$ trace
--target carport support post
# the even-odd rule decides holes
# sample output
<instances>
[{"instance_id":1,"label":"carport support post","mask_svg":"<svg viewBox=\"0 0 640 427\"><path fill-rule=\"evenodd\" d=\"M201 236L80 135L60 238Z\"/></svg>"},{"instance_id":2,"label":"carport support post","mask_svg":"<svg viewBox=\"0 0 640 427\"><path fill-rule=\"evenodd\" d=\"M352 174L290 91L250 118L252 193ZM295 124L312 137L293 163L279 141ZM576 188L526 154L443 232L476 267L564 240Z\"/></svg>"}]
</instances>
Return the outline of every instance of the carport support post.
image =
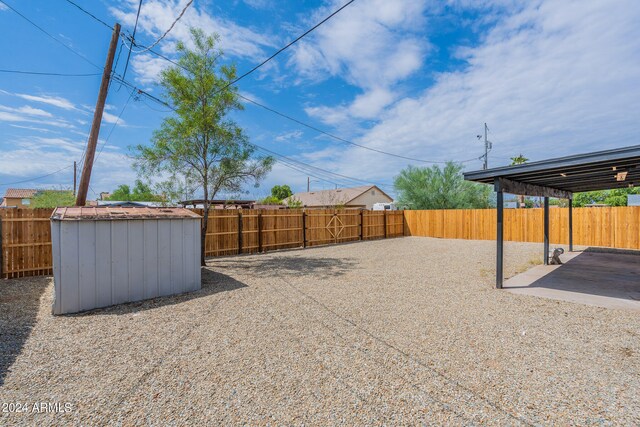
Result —
<instances>
[{"instance_id":1,"label":"carport support post","mask_svg":"<svg viewBox=\"0 0 640 427\"><path fill-rule=\"evenodd\" d=\"M572 199L568 199L568 209L569 219L568 217L569 223L569 251L573 253L573 212Z\"/></svg>"},{"instance_id":2,"label":"carport support post","mask_svg":"<svg viewBox=\"0 0 640 427\"><path fill-rule=\"evenodd\" d=\"M497 244L496 257L496 289L502 289L503 285L503 214L504 204L503 195L503 191L497 178L495 181L495 190L497 194L497 231L496 240Z\"/></svg>"},{"instance_id":3,"label":"carport support post","mask_svg":"<svg viewBox=\"0 0 640 427\"><path fill-rule=\"evenodd\" d=\"M549 265L549 197L545 195L544 200L544 258L544 265Z\"/></svg>"}]
</instances>

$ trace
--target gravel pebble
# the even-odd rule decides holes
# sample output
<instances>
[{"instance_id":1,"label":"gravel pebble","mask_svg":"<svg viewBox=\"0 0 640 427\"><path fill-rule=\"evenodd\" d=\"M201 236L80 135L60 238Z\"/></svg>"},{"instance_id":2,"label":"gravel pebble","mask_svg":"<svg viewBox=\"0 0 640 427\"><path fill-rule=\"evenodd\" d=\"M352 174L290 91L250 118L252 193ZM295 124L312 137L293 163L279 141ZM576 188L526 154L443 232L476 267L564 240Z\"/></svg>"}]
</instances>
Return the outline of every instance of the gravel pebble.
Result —
<instances>
[{"instance_id":1,"label":"gravel pebble","mask_svg":"<svg viewBox=\"0 0 640 427\"><path fill-rule=\"evenodd\" d=\"M495 242L410 237L245 256L212 259L203 274L203 289L196 293L97 310L77 315L53 317L50 313L53 286L51 277L0 281L0 403L27 403L28 413L0 413L0 425L303 425L331 424L518 425L640 425L640 321L636 312L598 308L494 290ZM540 261L541 244L505 243L505 272L508 277ZM38 402L71 404L69 413L33 413L32 404Z\"/></svg>"}]
</instances>

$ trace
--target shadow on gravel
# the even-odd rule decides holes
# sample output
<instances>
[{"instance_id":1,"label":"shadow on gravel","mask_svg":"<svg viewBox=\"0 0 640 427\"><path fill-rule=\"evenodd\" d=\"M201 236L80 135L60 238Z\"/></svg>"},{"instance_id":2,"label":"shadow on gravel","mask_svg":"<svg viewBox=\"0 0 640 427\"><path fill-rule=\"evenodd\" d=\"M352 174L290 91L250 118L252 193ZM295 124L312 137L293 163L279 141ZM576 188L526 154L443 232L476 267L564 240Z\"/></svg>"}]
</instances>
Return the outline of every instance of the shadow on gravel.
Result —
<instances>
[{"instance_id":1,"label":"shadow on gravel","mask_svg":"<svg viewBox=\"0 0 640 427\"><path fill-rule=\"evenodd\" d=\"M529 288L544 288L563 291L636 301L640 301L640 256L638 251L612 250L596 248L589 248L574 258L529 284L525 286L512 286L508 289Z\"/></svg>"},{"instance_id":2,"label":"shadow on gravel","mask_svg":"<svg viewBox=\"0 0 640 427\"><path fill-rule=\"evenodd\" d=\"M70 317L93 315L105 315L109 316L118 315L126 315L134 313L182 303L191 300L204 297L218 293L232 291L246 287L247 285L227 275L212 271L206 268L202 268L201 272L202 278L202 288L197 291L178 295L162 297L137 302L127 303L68 315Z\"/></svg>"},{"instance_id":3,"label":"shadow on gravel","mask_svg":"<svg viewBox=\"0 0 640 427\"><path fill-rule=\"evenodd\" d=\"M9 371L22 349L36 323L36 319L40 304L40 299L49 284L49 277L32 278L5 280L0 280L0 386L4 385L4 380Z\"/></svg>"},{"instance_id":4,"label":"shadow on gravel","mask_svg":"<svg viewBox=\"0 0 640 427\"><path fill-rule=\"evenodd\" d=\"M246 269L250 273L254 273L257 275L267 275L270 273L295 276L300 276L313 275L318 278L325 278L339 276L346 274L347 272L356 268L358 263L353 258L316 258L301 256L279 256L265 256L239 257L214 260L209 261L208 267L216 270L228 268L235 269Z\"/></svg>"}]
</instances>

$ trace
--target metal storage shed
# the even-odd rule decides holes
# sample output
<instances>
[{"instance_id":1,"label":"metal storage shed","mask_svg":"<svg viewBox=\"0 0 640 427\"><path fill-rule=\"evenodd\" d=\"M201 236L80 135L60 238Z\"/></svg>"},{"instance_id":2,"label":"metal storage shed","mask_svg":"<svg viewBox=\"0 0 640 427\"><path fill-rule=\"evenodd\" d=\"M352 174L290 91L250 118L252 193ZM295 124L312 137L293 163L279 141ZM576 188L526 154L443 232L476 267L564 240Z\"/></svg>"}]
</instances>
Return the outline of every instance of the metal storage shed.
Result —
<instances>
[{"instance_id":1,"label":"metal storage shed","mask_svg":"<svg viewBox=\"0 0 640 427\"><path fill-rule=\"evenodd\" d=\"M200 255L200 216L191 211L181 208L140 208L74 207L56 209L51 216L53 259L55 294L52 310L54 314L73 313L116 304L199 290L201 286Z\"/></svg>"}]
</instances>

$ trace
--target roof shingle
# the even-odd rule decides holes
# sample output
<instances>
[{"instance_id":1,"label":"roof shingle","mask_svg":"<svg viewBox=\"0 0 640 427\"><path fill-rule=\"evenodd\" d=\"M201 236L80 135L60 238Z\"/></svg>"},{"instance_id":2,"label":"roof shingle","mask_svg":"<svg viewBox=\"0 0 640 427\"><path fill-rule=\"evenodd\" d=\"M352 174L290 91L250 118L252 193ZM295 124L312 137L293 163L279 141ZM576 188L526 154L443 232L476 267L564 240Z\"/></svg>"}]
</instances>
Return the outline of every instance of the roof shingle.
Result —
<instances>
[{"instance_id":1,"label":"roof shingle","mask_svg":"<svg viewBox=\"0 0 640 427\"><path fill-rule=\"evenodd\" d=\"M6 198L30 198L34 197L38 190L34 189L20 189L8 188L4 196Z\"/></svg>"}]
</instances>

